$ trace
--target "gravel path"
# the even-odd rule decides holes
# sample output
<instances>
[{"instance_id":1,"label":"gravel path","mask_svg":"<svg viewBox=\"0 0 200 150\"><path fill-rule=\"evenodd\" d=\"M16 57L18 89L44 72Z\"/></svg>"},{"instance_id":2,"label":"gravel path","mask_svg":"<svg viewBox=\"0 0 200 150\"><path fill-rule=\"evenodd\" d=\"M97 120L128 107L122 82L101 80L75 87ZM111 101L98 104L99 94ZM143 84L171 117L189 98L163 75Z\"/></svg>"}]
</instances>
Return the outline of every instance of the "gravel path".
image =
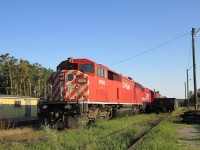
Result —
<instances>
[{"instance_id":1,"label":"gravel path","mask_svg":"<svg viewBox=\"0 0 200 150\"><path fill-rule=\"evenodd\" d=\"M183 138L180 138L179 143L179 144L183 145L187 145L188 146L189 144L190 149L193 150L200 150L200 126L198 125L184 125L184 126L177 130L177 133Z\"/></svg>"}]
</instances>

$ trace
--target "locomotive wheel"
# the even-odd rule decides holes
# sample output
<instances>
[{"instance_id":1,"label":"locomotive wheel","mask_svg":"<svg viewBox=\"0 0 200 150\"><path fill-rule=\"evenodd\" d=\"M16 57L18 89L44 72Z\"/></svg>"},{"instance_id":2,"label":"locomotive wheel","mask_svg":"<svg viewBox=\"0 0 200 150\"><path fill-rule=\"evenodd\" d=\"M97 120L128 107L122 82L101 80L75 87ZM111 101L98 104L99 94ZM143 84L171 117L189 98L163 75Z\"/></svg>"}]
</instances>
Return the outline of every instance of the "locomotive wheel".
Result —
<instances>
[{"instance_id":1,"label":"locomotive wheel","mask_svg":"<svg viewBox=\"0 0 200 150\"><path fill-rule=\"evenodd\" d=\"M76 116L67 116L66 119L66 127L69 128L77 128L78 126L78 117Z\"/></svg>"},{"instance_id":2,"label":"locomotive wheel","mask_svg":"<svg viewBox=\"0 0 200 150\"><path fill-rule=\"evenodd\" d=\"M54 123L52 128L59 130L63 130L65 127L65 125L63 121L61 120L63 119L59 119L56 123Z\"/></svg>"},{"instance_id":3,"label":"locomotive wheel","mask_svg":"<svg viewBox=\"0 0 200 150\"><path fill-rule=\"evenodd\" d=\"M140 109L138 107L134 107L133 109L133 113L134 115L139 114L140 114Z\"/></svg>"}]
</instances>

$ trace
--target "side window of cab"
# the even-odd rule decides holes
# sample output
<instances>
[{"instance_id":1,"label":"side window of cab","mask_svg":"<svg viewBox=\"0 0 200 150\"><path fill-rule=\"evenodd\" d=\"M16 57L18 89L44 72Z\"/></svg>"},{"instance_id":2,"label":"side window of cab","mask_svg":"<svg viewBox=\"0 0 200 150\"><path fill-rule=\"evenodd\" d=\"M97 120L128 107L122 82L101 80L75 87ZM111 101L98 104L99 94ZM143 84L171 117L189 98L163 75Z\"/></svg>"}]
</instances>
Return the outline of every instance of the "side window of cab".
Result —
<instances>
[{"instance_id":1,"label":"side window of cab","mask_svg":"<svg viewBox=\"0 0 200 150\"><path fill-rule=\"evenodd\" d=\"M106 74L105 69L102 68L97 66L97 75L100 77L106 78Z\"/></svg>"}]
</instances>

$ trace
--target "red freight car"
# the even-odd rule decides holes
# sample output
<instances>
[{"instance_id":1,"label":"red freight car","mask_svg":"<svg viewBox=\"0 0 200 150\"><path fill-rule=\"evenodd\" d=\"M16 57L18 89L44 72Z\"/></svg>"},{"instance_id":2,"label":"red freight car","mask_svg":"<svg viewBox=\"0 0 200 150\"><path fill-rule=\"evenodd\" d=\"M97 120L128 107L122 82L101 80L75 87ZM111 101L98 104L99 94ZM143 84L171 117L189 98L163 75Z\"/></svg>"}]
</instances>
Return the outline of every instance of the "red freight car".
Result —
<instances>
[{"instance_id":1,"label":"red freight car","mask_svg":"<svg viewBox=\"0 0 200 150\"><path fill-rule=\"evenodd\" d=\"M147 88L144 88L143 98L143 102L146 103L152 103L154 99L154 92L151 90Z\"/></svg>"},{"instance_id":2,"label":"red freight car","mask_svg":"<svg viewBox=\"0 0 200 150\"><path fill-rule=\"evenodd\" d=\"M86 114L89 120L94 120L98 117L103 118L107 118L124 115L125 114L132 114L134 110L141 109L143 104L142 99L142 94L143 90L139 87L143 87L136 83L130 78L128 78L117 73L102 65L87 59L77 59L69 58L69 59L60 63L57 67L57 71L53 73L50 77L48 81L48 97L46 101L41 103L40 107L40 111L38 115L40 119L49 121L48 123L64 126L69 126L69 118L77 118L73 116Z\"/></svg>"},{"instance_id":3,"label":"red freight car","mask_svg":"<svg viewBox=\"0 0 200 150\"><path fill-rule=\"evenodd\" d=\"M143 100L145 107L145 112L153 112L154 110L153 104L154 102L155 92L147 88L146 89L145 87L144 92L145 90Z\"/></svg>"},{"instance_id":4,"label":"red freight car","mask_svg":"<svg viewBox=\"0 0 200 150\"><path fill-rule=\"evenodd\" d=\"M135 101L143 104L143 99L144 91L144 87L140 84L136 82L135 85Z\"/></svg>"},{"instance_id":5,"label":"red freight car","mask_svg":"<svg viewBox=\"0 0 200 150\"><path fill-rule=\"evenodd\" d=\"M153 98L162 98L161 94L157 91L155 93L155 97Z\"/></svg>"}]
</instances>

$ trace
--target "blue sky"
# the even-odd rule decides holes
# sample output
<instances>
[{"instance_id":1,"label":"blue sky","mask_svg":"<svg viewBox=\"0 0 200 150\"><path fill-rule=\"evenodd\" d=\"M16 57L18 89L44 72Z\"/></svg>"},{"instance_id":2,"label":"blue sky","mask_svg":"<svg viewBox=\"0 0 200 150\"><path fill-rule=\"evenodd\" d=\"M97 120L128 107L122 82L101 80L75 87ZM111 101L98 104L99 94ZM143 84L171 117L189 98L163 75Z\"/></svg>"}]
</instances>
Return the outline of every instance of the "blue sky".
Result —
<instances>
[{"instance_id":1,"label":"blue sky","mask_svg":"<svg viewBox=\"0 0 200 150\"><path fill-rule=\"evenodd\" d=\"M38 62L43 66L49 68L56 69L57 64L69 57L80 58L87 58L107 66L113 70L126 76L130 76L136 81L151 89L156 89L163 95L169 97L184 98L184 83L186 79L186 69L192 65L192 61L191 32L192 28L200 29L200 0L167 0L163 1L159 0L82 0L31 0L0 0L0 54L8 53L12 56L27 60L32 63ZM196 44L197 86L199 89L200 81L199 77L200 71L200 33L196 38ZM193 89L193 75L192 68L189 72L189 78L192 79L189 83L191 89ZM149 50L152 50L142 55L135 56ZM129 59L120 63L116 63L127 59ZM158 46L160 47L153 49Z\"/></svg>"}]
</instances>

